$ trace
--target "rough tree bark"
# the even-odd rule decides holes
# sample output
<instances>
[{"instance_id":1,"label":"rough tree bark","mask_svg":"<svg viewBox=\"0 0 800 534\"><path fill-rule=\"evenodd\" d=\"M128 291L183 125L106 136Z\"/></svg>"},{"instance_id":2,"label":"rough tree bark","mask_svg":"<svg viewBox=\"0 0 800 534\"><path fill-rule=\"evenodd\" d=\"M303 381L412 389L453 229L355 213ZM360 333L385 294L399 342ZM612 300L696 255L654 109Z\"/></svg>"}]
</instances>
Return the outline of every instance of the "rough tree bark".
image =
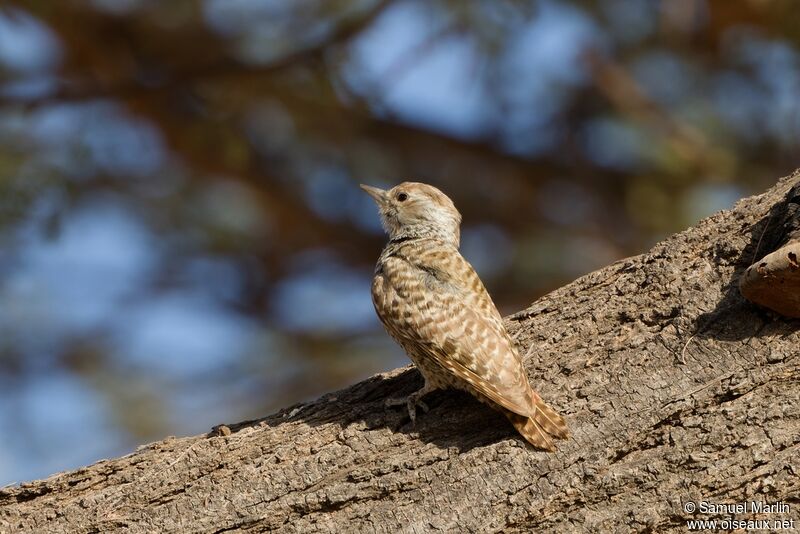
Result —
<instances>
[{"instance_id":1,"label":"rough tree bark","mask_svg":"<svg viewBox=\"0 0 800 534\"><path fill-rule=\"evenodd\" d=\"M431 410L412 427L403 411L384 409L384 398L409 393L421 384L418 373L407 368L380 375L307 404L291 407L267 418L219 428L208 435L161 441L144 447L130 455L0 491L0 532L134 532L321 531L410 532L625 531L686 532L686 519L711 516L685 513L686 503L784 502L789 511L736 517L793 520L800 529L800 321L785 318L745 301L736 286L743 271L766 252L760 244L781 241L779 225L769 225L791 186L800 182L797 172L762 195L751 197L658 245L644 255L622 260L539 299L528 309L506 318L509 328L528 355L526 364L534 385L569 422L574 436L552 455L527 448L505 418L460 393L440 391L427 400Z\"/></svg>"}]
</instances>

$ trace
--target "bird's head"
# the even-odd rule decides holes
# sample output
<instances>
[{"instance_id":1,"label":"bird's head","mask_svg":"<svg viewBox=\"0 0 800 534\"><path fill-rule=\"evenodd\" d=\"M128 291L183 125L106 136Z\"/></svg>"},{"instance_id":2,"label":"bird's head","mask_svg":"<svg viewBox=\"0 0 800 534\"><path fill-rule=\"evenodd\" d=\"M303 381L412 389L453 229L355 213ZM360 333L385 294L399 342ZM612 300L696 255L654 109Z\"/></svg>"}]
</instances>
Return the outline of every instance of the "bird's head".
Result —
<instances>
[{"instance_id":1,"label":"bird's head","mask_svg":"<svg viewBox=\"0 0 800 534\"><path fill-rule=\"evenodd\" d=\"M404 182L388 190L362 185L360 187L373 198L378 206L382 223L391 239L423 237L435 237L459 247L461 216L451 200L437 188L426 184L414 182Z\"/></svg>"}]
</instances>

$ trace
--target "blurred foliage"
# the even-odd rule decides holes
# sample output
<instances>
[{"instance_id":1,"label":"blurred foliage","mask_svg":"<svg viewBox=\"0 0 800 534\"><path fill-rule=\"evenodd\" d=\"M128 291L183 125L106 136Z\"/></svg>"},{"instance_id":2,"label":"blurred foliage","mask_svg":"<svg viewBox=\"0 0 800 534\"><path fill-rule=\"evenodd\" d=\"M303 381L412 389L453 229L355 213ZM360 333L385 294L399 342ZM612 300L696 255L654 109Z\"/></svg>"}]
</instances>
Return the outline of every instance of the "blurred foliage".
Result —
<instances>
[{"instance_id":1,"label":"blurred foliage","mask_svg":"<svg viewBox=\"0 0 800 534\"><path fill-rule=\"evenodd\" d=\"M368 286L372 268L384 240L372 202L356 188L359 182L388 186L408 178L433 183L448 192L464 215L463 248L505 313L520 309L545 292L621 257L641 252L654 242L749 193L762 189L800 163L800 16L790 0L582 1L470 0L190 0L27 0L4 2L0 11L0 420L14 432L0 448L0 483L73 466L170 433L200 432L217 423L253 417L405 362L372 315Z\"/></svg>"}]
</instances>

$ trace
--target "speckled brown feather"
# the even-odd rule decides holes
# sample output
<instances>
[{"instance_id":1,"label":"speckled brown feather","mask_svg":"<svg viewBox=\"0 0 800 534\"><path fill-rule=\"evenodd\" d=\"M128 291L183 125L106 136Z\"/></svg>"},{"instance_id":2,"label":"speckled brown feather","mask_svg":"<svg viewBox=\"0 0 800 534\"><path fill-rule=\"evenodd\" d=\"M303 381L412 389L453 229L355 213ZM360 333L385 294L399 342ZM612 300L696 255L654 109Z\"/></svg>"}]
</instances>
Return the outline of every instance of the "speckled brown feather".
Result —
<instances>
[{"instance_id":1,"label":"speckled brown feather","mask_svg":"<svg viewBox=\"0 0 800 534\"><path fill-rule=\"evenodd\" d=\"M505 329L500 315L484 286L472 267L458 252L458 236L453 234L451 224L449 235L442 233L436 221L449 221L446 214L432 214L429 221L425 210L452 210L451 216L458 226L460 216L446 196L435 188L422 184L404 183L386 193L391 201L402 191L410 198L390 206L381 206L383 211L397 210L404 223L414 226L411 232L403 232L403 224L392 226L393 221L383 221L389 229L398 229L379 257L372 286L373 301L378 315L389 333L404 349L423 375L427 384L420 393L425 393L433 389L450 387L465 390L504 413L525 439L535 446L548 450L555 449L551 437L565 438L569 435L564 420L542 401L530 386L519 354ZM407 206L423 214L421 224L416 224L417 219L402 212ZM409 204L415 201L423 206Z\"/></svg>"}]
</instances>

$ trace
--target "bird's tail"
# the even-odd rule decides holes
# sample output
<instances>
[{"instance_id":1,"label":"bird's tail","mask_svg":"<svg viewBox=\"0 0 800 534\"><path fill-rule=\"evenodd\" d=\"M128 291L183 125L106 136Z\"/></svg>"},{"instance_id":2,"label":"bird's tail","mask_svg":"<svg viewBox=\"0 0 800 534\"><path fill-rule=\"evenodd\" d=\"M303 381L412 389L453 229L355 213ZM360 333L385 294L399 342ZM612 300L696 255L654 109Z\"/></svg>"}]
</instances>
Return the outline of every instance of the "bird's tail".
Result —
<instances>
[{"instance_id":1,"label":"bird's tail","mask_svg":"<svg viewBox=\"0 0 800 534\"><path fill-rule=\"evenodd\" d=\"M537 398L535 404L535 414L531 417L527 417L511 412L505 413L515 428L529 443L538 448L550 451L555 451L555 446L552 438L565 439L569 438L569 432L565 420L541 399Z\"/></svg>"}]
</instances>

